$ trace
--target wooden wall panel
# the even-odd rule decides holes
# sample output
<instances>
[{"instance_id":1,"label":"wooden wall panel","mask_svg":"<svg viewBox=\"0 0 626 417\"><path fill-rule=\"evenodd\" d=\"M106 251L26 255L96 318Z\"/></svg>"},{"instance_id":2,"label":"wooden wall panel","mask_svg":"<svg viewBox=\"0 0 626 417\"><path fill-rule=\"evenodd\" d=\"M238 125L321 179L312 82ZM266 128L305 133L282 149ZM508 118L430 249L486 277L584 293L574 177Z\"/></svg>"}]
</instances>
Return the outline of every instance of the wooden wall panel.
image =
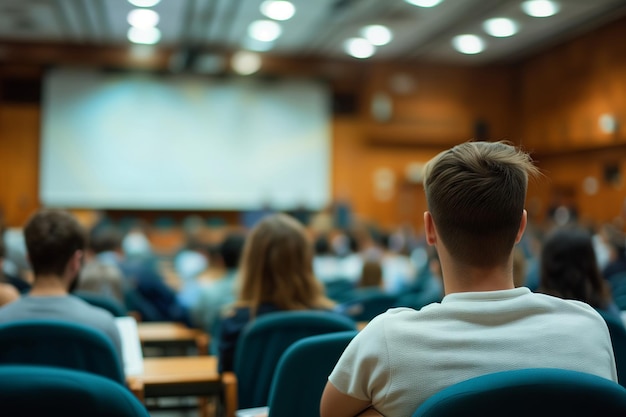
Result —
<instances>
[{"instance_id":1,"label":"wooden wall panel","mask_svg":"<svg viewBox=\"0 0 626 417\"><path fill-rule=\"evenodd\" d=\"M39 139L40 111L38 105L5 105L0 105L0 208L3 210L6 224L10 226L21 226L39 206L38 191L39 159Z\"/></svg>"},{"instance_id":2,"label":"wooden wall panel","mask_svg":"<svg viewBox=\"0 0 626 417\"><path fill-rule=\"evenodd\" d=\"M381 143L401 143L419 146L450 146L476 138L476 124L480 122L487 127L486 137L481 138L492 140L508 139L517 142L520 136L513 121L514 112L516 101L513 69L508 67L475 67L383 65L372 68L364 100L362 116L368 124L367 133L369 139ZM382 93L388 95L391 99L393 111L391 118L385 122L377 121L370 112L370 105L374 97ZM412 81L413 88L405 92L394 89L394 81L398 76Z\"/></svg>"},{"instance_id":3,"label":"wooden wall panel","mask_svg":"<svg viewBox=\"0 0 626 417\"><path fill-rule=\"evenodd\" d=\"M336 199L346 199L350 201L355 214L360 219L376 222L384 227L394 227L407 224L420 231L423 227L422 214L426 207L422 186L407 179L407 169L413 164L422 165L445 147L428 147L373 144L367 140L367 127L357 118L335 118L333 122L333 194Z\"/></svg>"},{"instance_id":4,"label":"wooden wall panel","mask_svg":"<svg viewBox=\"0 0 626 417\"><path fill-rule=\"evenodd\" d=\"M624 222L625 218L624 205L626 201L626 146L615 148L544 157L540 157L538 164L545 176L531 183L529 190L529 202L533 210L537 213L536 219L541 222L546 219L546 213L552 203L558 203L559 190L571 190L572 194L570 201L578 209L580 221L587 224L598 224L618 220ZM613 167L618 170L613 172ZM611 177L611 173L617 174Z\"/></svg>"},{"instance_id":5,"label":"wooden wall panel","mask_svg":"<svg viewBox=\"0 0 626 417\"><path fill-rule=\"evenodd\" d=\"M611 114L623 123L626 119L626 56L622 40L626 38L626 18L554 48L528 60L522 65L520 75L521 109L524 142L539 153L584 149L590 149L626 143L626 132L623 126L613 133L607 133L600 130L599 119L602 114Z\"/></svg>"}]
</instances>

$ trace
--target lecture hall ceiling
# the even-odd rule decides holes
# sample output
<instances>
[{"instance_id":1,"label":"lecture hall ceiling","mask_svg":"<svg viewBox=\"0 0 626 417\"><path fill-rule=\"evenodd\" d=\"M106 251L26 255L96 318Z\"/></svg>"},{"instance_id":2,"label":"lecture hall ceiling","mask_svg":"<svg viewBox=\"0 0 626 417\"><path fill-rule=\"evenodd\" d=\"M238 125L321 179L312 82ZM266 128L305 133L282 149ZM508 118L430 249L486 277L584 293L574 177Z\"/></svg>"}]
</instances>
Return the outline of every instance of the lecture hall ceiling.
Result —
<instances>
[{"instance_id":1,"label":"lecture hall ceiling","mask_svg":"<svg viewBox=\"0 0 626 417\"><path fill-rule=\"evenodd\" d=\"M263 53L281 56L316 59L337 59L361 61L346 54L344 45L347 39L360 36L363 27L369 25L386 25L394 37L387 45L376 47L375 53L367 60L406 61L432 61L459 64L484 64L514 61L540 49L626 15L626 0L559 0L560 12L550 17L530 17L521 10L521 0L445 0L433 8L417 7L404 0L292 0L296 12L291 19L279 22L282 34L274 41L263 45L270 49ZM0 0L0 62L11 60L19 46L44 45L52 49L69 45L87 47L124 48L132 45L127 38L129 28L128 15L135 7L126 0ZM259 49L250 43L249 26L254 21L265 18L260 10L261 0L162 0L150 9L158 12L160 39L155 48L170 50L170 57L186 64L198 63L213 54L230 53L242 49ZM497 38L484 33L483 21L495 17L508 17L519 24L519 32L513 36ZM485 50L477 54L461 54L452 47L452 38L460 34L476 34L485 40Z\"/></svg>"}]
</instances>

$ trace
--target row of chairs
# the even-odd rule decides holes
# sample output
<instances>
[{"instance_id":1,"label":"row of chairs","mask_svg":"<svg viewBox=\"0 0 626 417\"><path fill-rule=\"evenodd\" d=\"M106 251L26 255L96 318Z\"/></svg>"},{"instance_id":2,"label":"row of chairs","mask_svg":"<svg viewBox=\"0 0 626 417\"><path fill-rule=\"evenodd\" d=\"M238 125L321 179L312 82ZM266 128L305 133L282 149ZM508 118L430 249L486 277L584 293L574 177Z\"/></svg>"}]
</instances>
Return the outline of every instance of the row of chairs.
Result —
<instances>
[{"instance_id":1,"label":"row of chairs","mask_svg":"<svg viewBox=\"0 0 626 417\"><path fill-rule=\"evenodd\" d=\"M260 317L244 330L236 353L235 370L239 384L239 408L269 406L269 417L318 415L320 397L327 378L339 357L352 338L357 334L354 322L344 317L323 312L302 311L272 314ZM148 415L139 413L143 406L125 387L120 365L110 341L98 332L77 324L38 320L0 325L0 372L6 372L7 377L0 376L0 385L11 384L16 388L31 382L43 392L46 383L55 383L59 390L66 385L82 396L80 407L102 406L101 398L93 398L93 392L83 386L117 385L125 394L114 393L119 388L103 388L94 392L103 397L110 394L112 398L105 402L109 415L132 416ZM462 403L458 398L468 397L465 410L473 410L475 406L488 407L481 398L491 396L490 404L501 404L500 413L508 406L531 392L543 393L527 397L524 407L533 407L533 415L545 415L538 403L532 406L534 399L549 396L565 399L559 402L559 410L567 410L567 416L592 415L579 412L596 406L597 415L626 415L626 390L607 380L560 370L529 370L497 376L486 376L443 391L422 407L415 417L458 415L453 412L446 414L430 411L431 403L439 404L434 409L455 407ZM45 402L32 400L32 392L25 388L7 402L3 401L3 411L12 410L7 415L34 415L39 412L33 408ZM65 394L45 397L49 407L63 399ZM568 407L574 400L564 401L568 394L577 401L584 401L585 407ZM30 392L31 404L22 409L25 395ZM127 413L109 411L118 406L126 409ZM0 401L5 392L16 392L2 388L0 392ZM479 399L472 394L482 391L484 395ZM92 381L94 376L110 382ZM618 409L622 414L611 414ZM551 416L564 415L554 412ZM498 398L509 398L508 402ZM600 400L609 402L602 405Z\"/></svg>"},{"instance_id":2,"label":"row of chairs","mask_svg":"<svg viewBox=\"0 0 626 417\"><path fill-rule=\"evenodd\" d=\"M0 400L3 414L15 416L54 415L77 415L135 417L149 417L147 410L126 385L122 366L112 343L105 335L84 325L54 320L30 320L4 324L0 328Z\"/></svg>"},{"instance_id":3,"label":"row of chairs","mask_svg":"<svg viewBox=\"0 0 626 417\"><path fill-rule=\"evenodd\" d=\"M348 279L340 278L324 283L326 295L339 304L338 310L355 321L368 321L392 307L408 307L418 310L431 303L441 301L443 294L441 286L436 283L423 285L418 288L412 288L398 295L386 293L381 289L363 289L355 288L355 283ZM436 278L427 278L433 280Z\"/></svg>"}]
</instances>

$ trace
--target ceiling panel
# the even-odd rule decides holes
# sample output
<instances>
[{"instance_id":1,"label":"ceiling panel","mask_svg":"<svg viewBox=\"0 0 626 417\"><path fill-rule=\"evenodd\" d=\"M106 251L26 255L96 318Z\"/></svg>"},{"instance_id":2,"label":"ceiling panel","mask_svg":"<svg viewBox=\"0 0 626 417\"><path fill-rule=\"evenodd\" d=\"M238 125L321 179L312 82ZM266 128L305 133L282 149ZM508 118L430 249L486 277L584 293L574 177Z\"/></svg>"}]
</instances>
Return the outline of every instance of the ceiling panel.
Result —
<instances>
[{"instance_id":1,"label":"ceiling panel","mask_svg":"<svg viewBox=\"0 0 626 417\"><path fill-rule=\"evenodd\" d=\"M297 10L293 19L280 23L284 31L269 53L289 56L352 59L343 52L344 40L359 35L362 27L371 24L384 24L391 28L395 39L389 44L378 48L372 60L424 60L461 63L491 63L515 59L603 22L626 15L626 0L560 0L562 12L550 18L531 18L522 13L520 6L521 0L445 0L434 8L419 8L400 0L292 0ZM46 42L52 44L71 44L113 46L129 45L127 15L134 7L125 0L0 0L0 42ZM160 46L188 51L233 51L246 47L248 24L263 17L259 9L262 0L162 0L154 8L160 15L159 28L162 34ZM522 25L519 34L510 38L496 39L485 34L481 26L483 21L491 17L511 17ZM459 54L451 46L451 37L462 32L482 35L488 43L485 53L472 56Z\"/></svg>"}]
</instances>

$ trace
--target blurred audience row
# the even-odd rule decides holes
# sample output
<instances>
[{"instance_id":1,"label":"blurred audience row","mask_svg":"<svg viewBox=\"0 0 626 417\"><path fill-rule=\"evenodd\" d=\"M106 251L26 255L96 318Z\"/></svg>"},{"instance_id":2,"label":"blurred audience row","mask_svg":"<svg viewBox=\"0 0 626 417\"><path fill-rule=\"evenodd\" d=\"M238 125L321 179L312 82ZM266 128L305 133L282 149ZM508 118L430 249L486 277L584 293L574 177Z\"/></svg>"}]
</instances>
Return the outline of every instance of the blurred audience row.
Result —
<instances>
[{"instance_id":1,"label":"blurred audience row","mask_svg":"<svg viewBox=\"0 0 626 417\"><path fill-rule=\"evenodd\" d=\"M286 214L270 214L260 219L252 229L217 226L220 231L212 241L203 241L195 228L188 229L186 245L172 254L156 254L147 235L140 229L130 229L124 233L112 225L94 227L91 231L83 267L72 291L78 294L96 294L118 305L121 311L130 311L143 321L176 321L205 330L213 336L212 353L219 355L221 370L232 369L233 353L242 328L255 317L274 311L313 309L330 310L350 317L357 321L367 321L391 307L403 306L417 309L443 298L442 272L436 251L408 228L387 232L367 225L342 229L307 227L294 217ZM513 267L516 286L525 286L534 291L585 302L595 308L620 320L621 311L626 309L626 239L621 229L607 224L593 231L575 223L545 231L530 226L515 252ZM24 239L20 229L6 229L0 244L0 258L3 262L0 283L0 304L6 304L29 292L32 280Z\"/></svg>"}]
</instances>

